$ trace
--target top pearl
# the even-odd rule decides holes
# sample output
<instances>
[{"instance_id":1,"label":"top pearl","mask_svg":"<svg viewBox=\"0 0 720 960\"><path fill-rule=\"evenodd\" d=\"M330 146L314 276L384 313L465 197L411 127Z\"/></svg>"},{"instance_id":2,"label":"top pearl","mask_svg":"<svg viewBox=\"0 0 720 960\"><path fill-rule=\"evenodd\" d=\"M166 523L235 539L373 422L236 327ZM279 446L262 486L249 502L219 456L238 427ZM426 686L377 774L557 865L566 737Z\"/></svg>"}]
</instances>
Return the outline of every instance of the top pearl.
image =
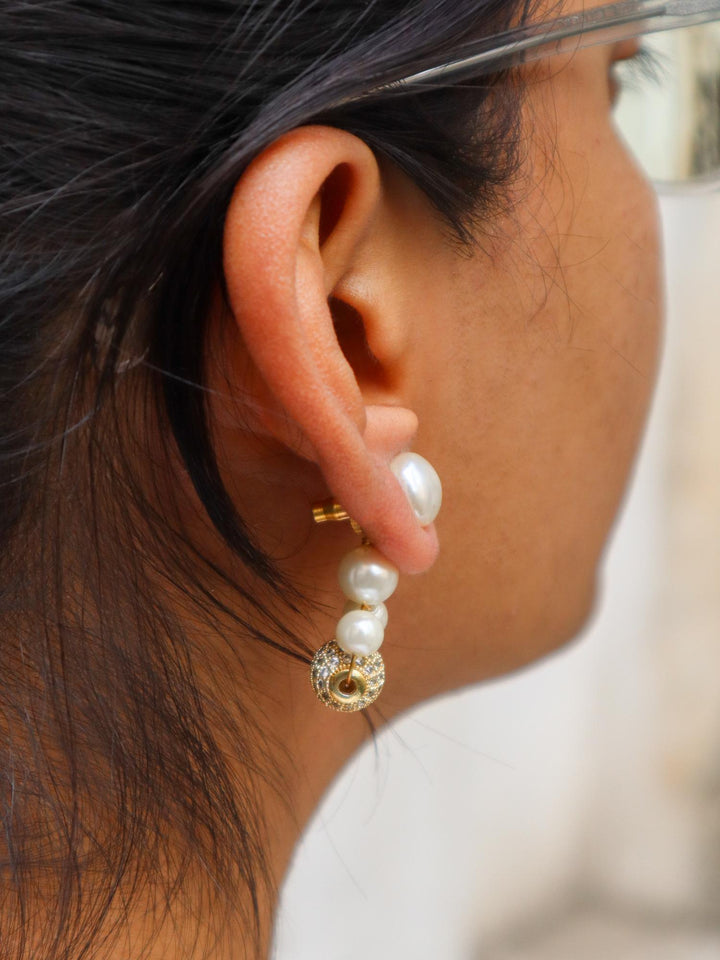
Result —
<instances>
[{"instance_id":1,"label":"top pearl","mask_svg":"<svg viewBox=\"0 0 720 960\"><path fill-rule=\"evenodd\" d=\"M442 501L442 486L439 476L431 464L417 453L406 452L398 455L391 461L390 468L400 483L420 524L426 526L433 522L439 511Z\"/></svg>"}]
</instances>

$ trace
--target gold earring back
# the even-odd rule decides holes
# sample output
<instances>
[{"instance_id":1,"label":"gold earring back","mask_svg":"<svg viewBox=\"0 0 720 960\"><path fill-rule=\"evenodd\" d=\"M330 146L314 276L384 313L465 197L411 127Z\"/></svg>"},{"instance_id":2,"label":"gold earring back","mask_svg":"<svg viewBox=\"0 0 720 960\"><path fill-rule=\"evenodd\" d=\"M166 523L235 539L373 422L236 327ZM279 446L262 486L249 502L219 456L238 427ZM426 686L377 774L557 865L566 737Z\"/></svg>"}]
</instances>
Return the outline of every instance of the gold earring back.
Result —
<instances>
[{"instance_id":1,"label":"gold earring back","mask_svg":"<svg viewBox=\"0 0 720 960\"><path fill-rule=\"evenodd\" d=\"M344 508L333 499L331 498L326 500L316 502L312 508L312 513L315 523L320 524L331 522L338 522L349 521L354 532L360 536L364 536L363 532L359 525L352 519Z\"/></svg>"}]
</instances>

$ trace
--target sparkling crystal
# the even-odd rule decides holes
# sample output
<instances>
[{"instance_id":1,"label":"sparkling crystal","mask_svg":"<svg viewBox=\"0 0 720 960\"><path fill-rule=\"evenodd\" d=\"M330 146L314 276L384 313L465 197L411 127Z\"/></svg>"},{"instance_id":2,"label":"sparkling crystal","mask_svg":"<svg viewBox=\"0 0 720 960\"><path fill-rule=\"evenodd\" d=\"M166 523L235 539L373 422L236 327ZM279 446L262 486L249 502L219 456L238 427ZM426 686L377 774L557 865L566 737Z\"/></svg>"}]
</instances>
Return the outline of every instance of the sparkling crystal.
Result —
<instances>
[{"instance_id":1,"label":"sparkling crystal","mask_svg":"<svg viewBox=\"0 0 720 960\"><path fill-rule=\"evenodd\" d=\"M366 688L364 694L356 699L339 700L331 690L331 678L340 671L349 667L352 658L337 647L337 642L333 640L327 643L317 651L313 659L311 670L311 680L317 696L324 703L334 709L344 712L352 712L360 710L374 702L377 698L383 685L385 677L384 663L379 653L364 656L355 661L356 667L366 680Z\"/></svg>"}]
</instances>

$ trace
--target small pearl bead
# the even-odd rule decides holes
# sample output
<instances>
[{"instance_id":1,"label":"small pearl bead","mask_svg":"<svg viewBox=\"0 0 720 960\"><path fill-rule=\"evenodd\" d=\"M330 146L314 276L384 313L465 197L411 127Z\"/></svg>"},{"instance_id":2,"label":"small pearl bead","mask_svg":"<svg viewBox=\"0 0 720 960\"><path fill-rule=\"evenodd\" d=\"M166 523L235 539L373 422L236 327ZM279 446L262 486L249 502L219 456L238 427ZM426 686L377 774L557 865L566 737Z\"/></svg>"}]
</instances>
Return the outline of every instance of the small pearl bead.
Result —
<instances>
[{"instance_id":1,"label":"small pearl bead","mask_svg":"<svg viewBox=\"0 0 720 960\"><path fill-rule=\"evenodd\" d=\"M387 608L385 604L381 602L369 608L369 613L370 611L381 623L384 629L387 627L389 618ZM353 610L357 610L362 609L362 605L352 600L348 600L345 605L343 613L345 614Z\"/></svg>"},{"instance_id":2,"label":"small pearl bead","mask_svg":"<svg viewBox=\"0 0 720 960\"><path fill-rule=\"evenodd\" d=\"M353 610L345 614L339 621L336 630L336 641L343 651L349 654L364 657L375 653L382 644L384 637L384 629L378 618L371 611Z\"/></svg>"},{"instance_id":3,"label":"small pearl bead","mask_svg":"<svg viewBox=\"0 0 720 960\"><path fill-rule=\"evenodd\" d=\"M396 456L390 464L390 468L398 479L421 525L425 526L433 522L439 511L442 500L442 485L439 477L433 466L424 458L417 453L407 452Z\"/></svg>"},{"instance_id":4,"label":"small pearl bead","mask_svg":"<svg viewBox=\"0 0 720 960\"><path fill-rule=\"evenodd\" d=\"M392 564L374 547L367 545L356 548L344 556L339 565L338 579L344 594L350 599L358 603L375 606L391 596L398 584L399 573L396 567Z\"/></svg>"}]
</instances>

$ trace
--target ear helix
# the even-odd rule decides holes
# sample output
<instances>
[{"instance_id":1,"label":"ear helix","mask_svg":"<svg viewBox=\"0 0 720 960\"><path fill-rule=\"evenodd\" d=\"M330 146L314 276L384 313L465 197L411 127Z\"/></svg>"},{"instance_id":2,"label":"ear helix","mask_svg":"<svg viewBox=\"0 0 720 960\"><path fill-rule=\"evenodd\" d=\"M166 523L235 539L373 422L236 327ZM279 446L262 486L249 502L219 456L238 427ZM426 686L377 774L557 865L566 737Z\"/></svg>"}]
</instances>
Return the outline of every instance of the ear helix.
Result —
<instances>
[{"instance_id":1,"label":"ear helix","mask_svg":"<svg viewBox=\"0 0 720 960\"><path fill-rule=\"evenodd\" d=\"M361 545L348 553L340 562L338 578L341 588L347 599L343 615L338 622L335 638L322 646L316 653L311 664L311 682L319 700L333 709L344 712L353 712L363 709L377 699L385 682L385 667L379 651L388 621L388 613L385 603L397 587L399 572L370 542L361 529L339 504L332 500L314 505L313 516L316 523L350 521L354 531L362 538ZM433 522L441 506L442 488L437 472L427 460L416 453L406 452L395 456L390 465L422 526Z\"/></svg>"}]
</instances>

